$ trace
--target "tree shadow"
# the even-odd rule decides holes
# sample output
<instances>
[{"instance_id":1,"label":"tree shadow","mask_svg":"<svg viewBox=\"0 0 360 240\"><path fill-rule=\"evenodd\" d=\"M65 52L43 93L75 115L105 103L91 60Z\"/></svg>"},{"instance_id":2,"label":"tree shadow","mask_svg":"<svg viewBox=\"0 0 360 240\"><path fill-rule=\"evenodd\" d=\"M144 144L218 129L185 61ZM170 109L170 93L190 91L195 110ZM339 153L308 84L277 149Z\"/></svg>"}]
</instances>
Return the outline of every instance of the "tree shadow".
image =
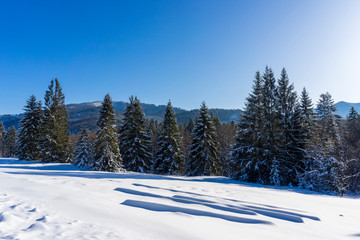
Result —
<instances>
[{"instance_id":1,"label":"tree shadow","mask_svg":"<svg viewBox=\"0 0 360 240\"><path fill-rule=\"evenodd\" d=\"M134 183L133 185L152 189L157 189L164 190L176 193L181 193L193 195L198 196L202 196L215 198L224 200L237 203L251 203L245 201L226 198L215 196L204 194L200 194L186 191L171 189L167 188L157 187L152 186L143 184ZM264 204L259 204L251 202L253 203L250 204L254 204L271 208L287 210L293 211L297 211L301 212L301 211L293 209L286 208L280 207ZM202 201L207 201L203 199L202 199Z\"/></svg>"},{"instance_id":2,"label":"tree shadow","mask_svg":"<svg viewBox=\"0 0 360 240\"><path fill-rule=\"evenodd\" d=\"M198 196L197 198L178 195L175 195L171 197L140 191L124 188L116 188L113 190L122 192L128 194L164 199L185 204L195 204L205 206L214 209L227 212L239 214L252 215L257 215L257 214L273 218L287 221L297 223L304 223L303 218L307 218L316 221L321 221L318 217L302 214L294 212L274 209L275 208L260 207L249 205L245 205L243 204L238 206L229 204L221 205L214 201L206 200L199 198L202 195L196 194Z\"/></svg>"},{"instance_id":3,"label":"tree shadow","mask_svg":"<svg viewBox=\"0 0 360 240\"><path fill-rule=\"evenodd\" d=\"M268 225L272 224L271 222L262 220L252 219L228 215L215 213L206 211L199 210L187 208L179 207L163 204L149 202L132 200L127 200L120 204L133 207L140 208L152 211L163 212L170 212L183 213L196 216L203 216L222 219L227 221L238 222L236 223L257 224L268 224Z\"/></svg>"}]
</instances>

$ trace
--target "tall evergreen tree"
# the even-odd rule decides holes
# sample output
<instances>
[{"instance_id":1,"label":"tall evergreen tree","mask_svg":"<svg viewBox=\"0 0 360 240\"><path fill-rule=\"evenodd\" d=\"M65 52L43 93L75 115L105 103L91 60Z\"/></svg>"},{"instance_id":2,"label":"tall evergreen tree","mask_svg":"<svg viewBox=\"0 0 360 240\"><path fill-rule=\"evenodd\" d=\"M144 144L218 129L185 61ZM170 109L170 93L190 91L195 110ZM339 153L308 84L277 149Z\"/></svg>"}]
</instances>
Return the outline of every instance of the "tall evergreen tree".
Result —
<instances>
[{"instance_id":1,"label":"tall evergreen tree","mask_svg":"<svg viewBox=\"0 0 360 240\"><path fill-rule=\"evenodd\" d=\"M276 184L286 185L290 183L296 183L297 173L300 162L303 158L304 149L301 149L303 145L299 143L303 141L300 137L302 138L301 122L300 120L301 114L300 109L297 105L297 96L293 84L290 84L288 76L285 69L283 67L276 89L276 109L277 113L276 124L278 129L275 129L276 133L276 140L278 147L276 154L277 155L276 160L279 164L276 171L278 171L280 179L276 180ZM275 184L275 180L271 183ZM296 107L296 113L294 112Z\"/></svg>"},{"instance_id":2,"label":"tall evergreen tree","mask_svg":"<svg viewBox=\"0 0 360 240\"><path fill-rule=\"evenodd\" d=\"M40 144L42 120L42 103L36 99L36 98L33 94L26 103L24 116L20 122L20 127L18 137L18 141L17 158L25 160L38 160L40 156L41 150L39 144Z\"/></svg>"},{"instance_id":3,"label":"tall evergreen tree","mask_svg":"<svg viewBox=\"0 0 360 240\"><path fill-rule=\"evenodd\" d=\"M335 115L336 108L334 102L331 95L327 92L325 94L321 94L320 97L316 110L317 111L319 135L321 142L326 142L329 144L336 144L334 143L338 141L338 116Z\"/></svg>"},{"instance_id":4,"label":"tall evergreen tree","mask_svg":"<svg viewBox=\"0 0 360 240\"><path fill-rule=\"evenodd\" d=\"M211 118L208 113L208 109L203 102L200 109L200 114L198 119L193 130L192 137L192 142L191 149L188 162L186 167L188 175L193 176L206 175L204 176L215 175L220 175L221 171L219 157L219 144L216 140L216 130L213 122Z\"/></svg>"},{"instance_id":5,"label":"tall evergreen tree","mask_svg":"<svg viewBox=\"0 0 360 240\"><path fill-rule=\"evenodd\" d=\"M82 128L80 132L80 137L77 143L77 145L75 151L75 155L73 163L74 165L91 169L95 168L94 158L93 151L93 147L89 139L89 132L87 128ZM117 140L116 137L115 140Z\"/></svg>"},{"instance_id":6,"label":"tall evergreen tree","mask_svg":"<svg viewBox=\"0 0 360 240\"><path fill-rule=\"evenodd\" d=\"M172 106L169 100L165 113L164 120L161 133L159 139L159 149L156 155L154 163L154 172L162 174L170 174L170 175L183 173L184 169L184 156L181 149L181 140L179 130L175 116L175 113Z\"/></svg>"},{"instance_id":7,"label":"tall evergreen tree","mask_svg":"<svg viewBox=\"0 0 360 240\"><path fill-rule=\"evenodd\" d=\"M346 166L340 159L344 160L343 149L339 133L338 118L334 113L336 109L330 93L320 94L320 99L317 105L316 111L317 113L316 130L316 135L314 138L314 147L312 145L309 162L306 166L306 170L300 178L301 182L300 186L312 190L343 193L344 184L344 170Z\"/></svg>"},{"instance_id":8,"label":"tall evergreen tree","mask_svg":"<svg viewBox=\"0 0 360 240\"><path fill-rule=\"evenodd\" d=\"M95 170L104 171L108 171L113 172L121 170L122 166L122 160L119 149L118 144L118 139L117 132L115 124L116 120L114 108L110 95L106 94L100 111L100 115L97 122L99 129L97 133L97 137L95 143L95 167L94 165Z\"/></svg>"},{"instance_id":9,"label":"tall evergreen tree","mask_svg":"<svg viewBox=\"0 0 360 240\"><path fill-rule=\"evenodd\" d=\"M275 82L276 82L272 69L268 67L266 67L263 77L264 85L263 84L262 97L263 103L262 103L264 118L265 120L263 129L260 133L261 137L264 141L263 158L266 163L266 169L270 169L270 172L265 171L260 174L265 176L264 183L268 183L276 185L280 185L283 180L280 171L280 159L278 159L279 143L277 138L276 131L278 127L277 116L277 111L276 86Z\"/></svg>"},{"instance_id":10,"label":"tall evergreen tree","mask_svg":"<svg viewBox=\"0 0 360 240\"><path fill-rule=\"evenodd\" d=\"M16 130L14 126L8 129L7 130L4 137L4 143L3 141L4 147L3 157L15 157L16 155Z\"/></svg>"},{"instance_id":11,"label":"tall evergreen tree","mask_svg":"<svg viewBox=\"0 0 360 240\"><path fill-rule=\"evenodd\" d=\"M266 171L266 163L262 157L263 155L263 147L262 130L264 122L264 117L262 109L262 95L263 81L261 77L260 72L256 72L252 91L246 99L245 108L239 119L238 130L235 138L235 142L232 148L232 157L231 162L233 167L232 174L233 178L245 181L264 183L265 181L263 173Z\"/></svg>"},{"instance_id":12,"label":"tall evergreen tree","mask_svg":"<svg viewBox=\"0 0 360 240\"><path fill-rule=\"evenodd\" d=\"M316 119L316 114L315 114L312 101L306 89L304 87L303 90L301 94L300 102L300 106L302 123L302 128L304 132L305 141L306 145L310 145L313 138L315 133Z\"/></svg>"},{"instance_id":13,"label":"tall evergreen tree","mask_svg":"<svg viewBox=\"0 0 360 240\"><path fill-rule=\"evenodd\" d=\"M124 115L123 123L120 129L120 150L124 160L124 165L126 170L132 171L141 172L145 173L150 171L152 157L151 150L151 142L150 138L145 122L144 113L142 109L140 101L136 97L130 96L130 103L127 105L125 114Z\"/></svg>"},{"instance_id":14,"label":"tall evergreen tree","mask_svg":"<svg viewBox=\"0 0 360 240\"><path fill-rule=\"evenodd\" d=\"M43 137L41 141L41 148L42 154L41 159L45 162L70 162L71 158L68 125L68 114L67 109L65 103L65 97L62 91L62 88L57 78L54 79L56 80L52 80L45 95L45 104L43 112L44 115L42 131Z\"/></svg>"}]
</instances>

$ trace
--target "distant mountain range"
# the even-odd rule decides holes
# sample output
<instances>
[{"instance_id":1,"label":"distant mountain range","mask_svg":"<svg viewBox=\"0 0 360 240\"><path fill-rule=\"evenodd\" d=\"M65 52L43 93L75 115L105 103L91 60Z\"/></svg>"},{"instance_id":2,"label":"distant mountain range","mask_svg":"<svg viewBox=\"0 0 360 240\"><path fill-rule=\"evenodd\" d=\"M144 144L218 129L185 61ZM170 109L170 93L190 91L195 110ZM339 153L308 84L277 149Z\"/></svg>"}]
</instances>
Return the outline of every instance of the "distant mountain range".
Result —
<instances>
[{"instance_id":1,"label":"distant mountain range","mask_svg":"<svg viewBox=\"0 0 360 240\"><path fill-rule=\"evenodd\" d=\"M97 101L95 102L90 102L75 104L68 104L67 107L69 115L70 129L71 133L76 133L84 126L92 130L97 128L96 124L101 106L101 101ZM161 122L165 113L166 105L159 105L143 103L141 104L147 119L154 119ZM219 117L220 121L223 122L230 123L232 120L237 121L239 118L241 110L237 109L210 109L213 114ZM189 122L190 118L195 119L198 114L198 109L190 110L185 110L174 106L174 109L178 123L184 123ZM4 124L5 128L13 126L18 127L20 119L22 118L23 114L16 114L12 115L7 114L3 115L0 115L0 119ZM122 101L115 101L113 102L118 121L120 122L125 111L127 103Z\"/></svg>"},{"instance_id":2,"label":"distant mountain range","mask_svg":"<svg viewBox=\"0 0 360 240\"><path fill-rule=\"evenodd\" d=\"M95 102L91 102L75 104L68 104L67 107L69 114L70 130L72 133L76 133L84 126L92 130L97 129L96 123L101 105L101 101L97 101ZM157 120L161 122L165 113L166 105L159 105L143 103L142 107L147 118ZM240 109L210 109L213 114L219 117L220 121L223 122L229 123L233 120L238 121L241 111ZM178 123L184 123L189 122L190 118L195 119L198 114L198 109L190 110L185 110L181 108L174 107ZM336 114L340 115L341 117L346 118L352 106L360 113L360 103L350 103L342 101L335 104L337 109ZM4 123L5 128L13 126L18 127L20 119L22 118L23 114L13 114L15 115L6 114L4 115L0 115L0 122ZM120 122L125 111L127 103L122 101L113 101L118 121Z\"/></svg>"}]
</instances>

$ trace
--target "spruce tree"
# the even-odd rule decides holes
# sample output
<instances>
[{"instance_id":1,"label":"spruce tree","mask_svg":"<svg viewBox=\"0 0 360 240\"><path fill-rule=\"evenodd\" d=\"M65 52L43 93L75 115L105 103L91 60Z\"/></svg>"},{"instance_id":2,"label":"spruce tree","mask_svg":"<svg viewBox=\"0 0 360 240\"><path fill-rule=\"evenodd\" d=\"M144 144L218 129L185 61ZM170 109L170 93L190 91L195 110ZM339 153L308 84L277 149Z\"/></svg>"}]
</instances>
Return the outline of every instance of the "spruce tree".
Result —
<instances>
[{"instance_id":1,"label":"spruce tree","mask_svg":"<svg viewBox=\"0 0 360 240\"><path fill-rule=\"evenodd\" d=\"M301 118L300 109L297 105L297 96L292 83L291 85L286 71L283 67L276 89L276 109L277 113L276 122L277 129L276 130L276 135L278 148L276 154L277 155L276 160L278 164L274 167L278 168L273 172L278 172L280 178L277 182L276 185L296 184L297 180L297 173L300 166L300 161L303 160L302 152L303 152L302 146L300 137L304 134L302 134L300 116ZM271 183L275 184L275 180ZM296 107L296 113L294 112Z\"/></svg>"},{"instance_id":2,"label":"spruce tree","mask_svg":"<svg viewBox=\"0 0 360 240\"><path fill-rule=\"evenodd\" d=\"M208 109L203 101L200 109L200 113L199 117L196 122L195 126L192 133L192 143L188 161L186 167L188 176L198 176L203 175L207 176L214 175L220 175L221 173L220 163L219 156L219 144L216 140L216 130L213 122L211 118L208 113Z\"/></svg>"},{"instance_id":3,"label":"spruce tree","mask_svg":"<svg viewBox=\"0 0 360 240\"><path fill-rule=\"evenodd\" d=\"M347 117L347 120L354 121L358 120L359 119L359 115L358 113L353 106L352 106Z\"/></svg>"},{"instance_id":4,"label":"spruce tree","mask_svg":"<svg viewBox=\"0 0 360 240\"><path fill-rule=\"evenodd\" d=\"M62 91L62 88L57 78L54 79L56 80L52 80L45 95L45 104L43 112L44 115L42 131L41 148L42 153L41 156L41 160L45 162L71 162L71 158L68 125L68 114L67 109L65 103L65 97Z\"/></svg>"},{"instance_id":5,"label":"spruce tree","mask_svg":"<svg viewBox=\"0 0 360 240\"><path fill-rule=\"evenodd\" d=\"M231 160L232 168L232 177L239 180L263 183L265 182L265 175L263 174L266 170L266 163L262 157L263 155L263 147L262 130L264 123L264 118L262 106L263 98L262 87L263 89L263 81L261 77L260 72L256 72L252 91L246 99L245 107L239 119L238 128L235 139L235 143L232 147L232 156Z\"/></svg>"},{"instance_id":6,"label":"spruce tree","mask_svg":"<svg viewBox=\"0 0 360 240\"><path fill-rule=\"evenodd\" d=\"M24 116L20 122L20 127L18 137L18 141L17 158L25 160L38 160L40 156L41 151L40 146L41 131L42 123L42 106L41 102L36 100L36 98L33 94L26 103Z\"/></svg>"},{"instance_id":7,"label":"spruce tree","mask_svg":"<svg viewBox=\"0 0 360 240\"><path fill-rule=\"evenodd\" d=\"M279 144L276 133L277 135L276 129L278 128L277 115L277 106L275 78L273 72L270 68L266 67L263 77L264 84L262 90L262 107L263 115L265 120L263 129L260 133L260 137L263 139L264 145L263 154L263 158L265 162L266 168L264 172L260 173L263 177L263 183L270 184L279 185L283 180L281 177L280 168L280 164L281 159L278 159ZM270 172L266 171L270 169Z\"/></svg>"},{"instance_id":8,"label":"spruce tree","mask_svg":"<svg viewBox=\"0 0 360 240\"><path fill-rule=\"evenodd\" d=\"M89 139L89 132L87 128L82 128L80 132L80 137L77 143L75 151L75 156L73 162L73 164L79 167L82 167L91 169L95 168L93 152L93 147Z\"/></svg>"},{"instance_id":9,"label":"spruce tree","mask_svg":"<svg viewBox=\"0 0 360 240\"><path fill-rule=\"evenodd\" d=\"M115 172L121 170L122 166L122 160L119 149L118 144L118 139L116 125L115 127L116 120L114 108L111 98L109 94L107 94L104 99L100 112L100 115L97 122L99 129L97 133L97 137L95 143L95 167L94 165L95 170Z\"/></svg>"},{"instance_id":10,"label":"spruce tree","mask_svg":"<svg viewBox=\"0 0 360 240\"><path fill-rule=\"evenodd\" d=\"M321 94L320 97L316 110L317 111L318 123L319 135L320 139L322 142L326 142L330 145L335 144L338 140L338 119L339 117L335 115L336 108L334 102L331 95L327 92L325 94Z\"/></svg>"},{"instance_id":11,"label":"spruce tree","mask_svg":"<svg viewBox=\"0 0 360 240\"><path fill-rule=\"evenodd\" d=\"M124 115L123 123L120 129L120 151L123 157L124 162L124 166L126 170L145 173L150 171L152 157L151 150L151 140L146 126L144 113L142 109L140 101L136 97L130 96L130 102L127 106Z\"/></svg>"},{"instance_id":12,"label":"spruce tree","mask_svg":"<svg viewBox=\"0 0 360 240\"><path fill-rule=\"evenodd\" d=\"M185 129L190 132L192 132L193 129L195 124L194 123L193 119L191 117L188 123L187 122Z\"/></svg>"},{"instance_id":13,"label":"spruce tree","mask_svg":"<svg viewBox=\"0 0 360 240\"><path fill-rule=\"evenodd\" d=\"M305 140L306 145L310 145L314 136L315 132L316 121L316 117L313 106L312 100L311 100L307 91L304 87L303 90L301 94L300 102L300 106L302 123L302 128L304 131Z\"/></svg>"},{"instance_id":14,"label":"spruce tree","mask_svg":"<svg viewBox=\"0 0 360 240\"><path fill-rule=\"evenodd\" d=\"M347 166L340 160L344 157L342 153L343 149L339 133L338 118L334 113L336 109L334 105L334 101L329 93L320 94L320 99L317 105L316 111L317 113L317 121L316 134L314 144L311 149L311 155L306 166L306 171L300 176L301 183L301 187L313 190L329 192L337 192L341 193L343 191L344 183L344 170Z\"/></svg>"},{"instance_id":15,"label":"spruce tree","mask_svg":"<svg viewBox=\"0 0 360 240\"><path fill-rule=\"evenodd\" d=\"M8 129L7 130L4 137L4 143L3 141L4 147L3 157L15 157L16 155L16 130L14 126Z\"/></svg>"},{"instance_id":16,"label":"spruce tree","mask_svg":"<svg viewBox=\"0 0 360 240\"><path fill-rule=\"evenodd\" d=\"M169 101L165 111L164 121L162 127L161 133L159 137L159 149L156 154L156 157L154 163L154 172L160 174L170 174L170 175L183 173L184 169L184 156L181 149L181 144L182 144L179 130L175 116L175 113L172 106L170 101Z\"/></svg>"}]
</instances>

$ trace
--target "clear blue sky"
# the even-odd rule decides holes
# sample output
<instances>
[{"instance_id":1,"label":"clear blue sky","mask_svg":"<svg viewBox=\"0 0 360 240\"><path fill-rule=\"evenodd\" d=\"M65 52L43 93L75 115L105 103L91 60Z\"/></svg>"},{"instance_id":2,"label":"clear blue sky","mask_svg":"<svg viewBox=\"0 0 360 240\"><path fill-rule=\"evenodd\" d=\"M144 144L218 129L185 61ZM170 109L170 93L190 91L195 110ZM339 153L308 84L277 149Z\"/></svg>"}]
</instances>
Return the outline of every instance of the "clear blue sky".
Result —
<instances>
[{"instance_id":1,"label":"clear blue sky","mask_svg":"<svg viewBox=\"0 0 360 240\"><path fill-rule=\"evenodd\" d=\"M212 108L242 108L250 90L255 70L263 71L266 65L272 67L278 77L282 66L287 69L290 78L299 92L305 86L316 103L320 93L329 91L336 101L360 102L360 1L303 0L245 1L196 0L186 1L89 1L13 1L0 2L0 113L20 113L31 93L42 99L50 79L58 77L63 87L67 103L74 103L101 100L108 91L114 100L126 101L130 95L137 95L142 102L160 104L166 104L170 98L174 105L188 109L198 108L203 100Z\"/></svg>"}]
</instances>

